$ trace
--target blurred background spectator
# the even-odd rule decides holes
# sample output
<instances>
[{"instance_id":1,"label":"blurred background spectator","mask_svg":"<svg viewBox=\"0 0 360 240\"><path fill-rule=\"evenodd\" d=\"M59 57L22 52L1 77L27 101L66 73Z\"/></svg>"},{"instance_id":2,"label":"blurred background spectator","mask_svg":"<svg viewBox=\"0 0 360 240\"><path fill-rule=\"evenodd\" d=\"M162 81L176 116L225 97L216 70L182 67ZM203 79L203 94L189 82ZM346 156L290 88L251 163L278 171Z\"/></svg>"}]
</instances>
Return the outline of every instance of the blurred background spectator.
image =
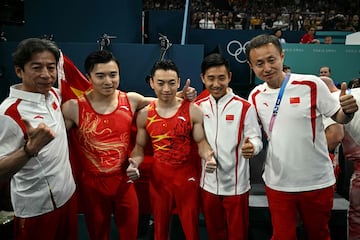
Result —
<instances>
[{"instance_id":1,"label":"blurred background spectator","mask_svg":"<svg viewBox=\"0 0 360 240\"><path fill-rule=\"evenodd\" d=\"M204 29L215 29L214 15L211 12L201 13L201 18L199 22L199 28Z\"/></svg>"},{"instance_id":2,"label":"blurred background spectator","mask_svg":"<svg viewBox=\"0 0 360 240\"><path fill-rule=\"evenodd\" d=\"M356 14L352 16L346 29L346 30L354 32L356 32L360 31L359 19L359 15L356 15Z\"/></svg>"},{"instance_id":3,"label":"blurred background spectator","mask_svg":"<svg viewBox=\"0 0 360 240\"><path fill-rule=\"evenodd\" d=\"M355 78L350 81L349 82L348 86L351 88L359 88L360 87L360 83L359 78Z\"/></svg>"},{"instance_id":4,"label":"blurred background spectator","mask_svg":"<svg viewBox=\"0 0 360 240\"><path fill-rule=\"evenodd\" d=\"M307 33L305 33L302 37L300 41L301 44L317 44L321 42L319 40L315 38L315 34L316 30L314 26L310 26L312 27L309 27Z\"/></svg>"},{"instance_id":5,"label":"blurred background spectator","mask_svg":"<svg viewBox=\"0 0 360 240\"><path fill-rule=\"evenodd\" d=\"M282 32L281 28L276 28L273 33L273 35L277 37L282 44L286 43L286 41L282 36Z\"/></svg>"},{"instance_id":6,"label":"blurred background spectator","mask_svg":"<svg viewBox=\"0 0 360 240\"><path fill-rule=\"evenodd\" d=\"M332 44L333 43L333 39L332 36L325 36L324 39L324 44Z\"/></svg>"},{"instance_id":7,"label":"blurred background spectator","mask_svg":"<svg viewBox=\"0 0 360 240\"><path fill-rule=\"evenodd\" d=\"M267 30L279 27L283 30L290 30L295 31L300 30L304 30L313 25L316 30L337 31L360 31L359 27L360 1L344 0L346 1L334 0L321 0L317 1L311 0L304 1L296 0L292 1L280 0L257 0L253 1L243 0L224 0L220 1L214 0L190 0L191 23L191 27L198 28L199 15L207 16L204 21L213 21L216 29L260 29ZM185 1L179 0L143 0L143 10L177 10L184 9L185 5ZM213 28L212 22L201 26L205 28ZM212 19L208 18L211 14Z\"/></svg>"}]
</instances>

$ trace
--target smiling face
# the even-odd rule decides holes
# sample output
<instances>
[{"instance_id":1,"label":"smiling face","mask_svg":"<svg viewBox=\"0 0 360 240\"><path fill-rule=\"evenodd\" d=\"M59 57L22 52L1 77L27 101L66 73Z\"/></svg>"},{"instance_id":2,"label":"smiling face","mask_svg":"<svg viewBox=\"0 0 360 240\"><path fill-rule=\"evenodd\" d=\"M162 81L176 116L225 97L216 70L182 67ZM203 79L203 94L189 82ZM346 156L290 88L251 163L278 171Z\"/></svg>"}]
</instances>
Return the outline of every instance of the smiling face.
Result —
<instances>
[{"instance_id":1,"label":"smiling face","mask_svg":"<svg viewBox=\"0 0 360 240\"><path fill-rule=\"evenodd\" d=\"M274 46L273 43L268 43L251 49L249 55L249 64L252 69L255 73L257 77L264 81L272 88L279 88L284 78L285 74L282 70L283 69L284 55L283 51L279 53L279 49Z\"/></svg>"},{"instance_id":2,"label":"smiling face","mask_svg":"<svg viewBox=\"0 0 360 240\"><path fill-rule=\"evenodd\" d=\"M21 79L23 83L22 86L22 90L36 93L47 94L55 82L57 77L57 68L55 56L49 51L38 52L33 54L30 60L25 64L23 68L19 67L20 66L15 66L15 72L17 76Z\"/></svg>"},{"instance_id":3,"label":"smiling face","mask_svg":"<svg viewBox=\"0 0 360 240\"><path fill-rule=\"evenodd\" d=\"M220 98L226 94L228 86L231 80L231 72L228 72L228 71L225 65L220 65L222 66L216 66L208 68L201 76L202 81L205 87L209 92L216 100Z\"/></svg>"},{"instance_id":4,"label":"smiling face","mask_svg":"<svg viewBox=\"0 0 360 240\"><path fill-rule=\"evenodd\" d=\"M180 86L180 79L176 71L170 69L168 70L161 69L157 69L154 73L150 81L150 84L155 93L159 100L166 102L168 102L175 99L177 91Z\"/></svg>"},{"instance_id":5,"label":"smiling face","mask_svg":"<svg viewBox=\"0 0 360 240\"><path fill-rule=\"evenodd\" d=\"M119 85L120 79L118 66L115 61L112 60L106 63L96 63L88 76L88 78L92 84L93 88L95 92L105 96L108 96L114 94Z\"/></svg>"}]
</instances>

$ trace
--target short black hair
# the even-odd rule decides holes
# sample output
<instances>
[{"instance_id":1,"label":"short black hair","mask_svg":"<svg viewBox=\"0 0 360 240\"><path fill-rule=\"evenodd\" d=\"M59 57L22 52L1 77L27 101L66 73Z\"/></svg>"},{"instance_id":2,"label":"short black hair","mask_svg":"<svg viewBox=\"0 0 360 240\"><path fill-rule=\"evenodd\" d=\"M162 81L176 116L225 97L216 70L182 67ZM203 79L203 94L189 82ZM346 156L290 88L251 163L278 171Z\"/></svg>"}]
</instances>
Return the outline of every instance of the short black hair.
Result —
<instances>
[{"instance_id":1,"label":"short black hair","mask_svg":"<svg viewBox=\"0 0 360 240\"><path fill-rule=\"evenodd\" d=\"M56 62L57 63L58 63L60 56L60 52L58 46L52 41L46 39L36 38L29 38L21 41L12 55L12 61L14 66L17 66L24 70L24 65L31 60L33 54L48 51L54 55Z\"/></svg>"},{"instance_id":2,"label":"short black hair","mask_svg":"<svg viewBox=\"0 0 360 240\"><path fill-rule=\"evenodd\" d=\"M100 50L92 52L86 57L84 65L85 71L89 76L92 70L93 70L95 65L101 63L107 63L111 61L114 61L117 65L120 71L120 64L118 60L116 58L110 51L104 50Z\"/></svg>"},{"instance_id":3,"label":"short black hair","mask_svg":"<svg viewBox=\"0 0 360 240\"><path fill-rule=\"evenodd\" d=\"M201 72L203 76L207 70L208 69L212 67L223 66L223 64L226 68L228 73L230 72L230 66L229 61L220 54L218 53L212 53L205 57L201 65Z\"/></svg>"},{"instance_id":4,"label":"short black hair","mask_svg":"<svg viewBox=\"0 0 360 240\"><path fill-rule=\"evenodd\" d=\"M246 56L248 61L250 61L250 52L252 49L260 47L270 43L274 45L279 52L281 54L283 51L282 45L276 36L267 34L261 34L251 39L249 43L247 44L246 49Z\"/></svg>"},{"instance_id":5,"label":"short black hair","mask_svg":"<svg viewBox=\"0 0 360 240\"><path fill-rule=\"evenodd\" d=\"M155 62L155 63L152 68L150 73L152 78L154 74L157 70L166 70L164 71L172 70L176 72L179 78L179 70L174 61L167 59L166 60L162 60Z\"/></svg>"}]
</instances>

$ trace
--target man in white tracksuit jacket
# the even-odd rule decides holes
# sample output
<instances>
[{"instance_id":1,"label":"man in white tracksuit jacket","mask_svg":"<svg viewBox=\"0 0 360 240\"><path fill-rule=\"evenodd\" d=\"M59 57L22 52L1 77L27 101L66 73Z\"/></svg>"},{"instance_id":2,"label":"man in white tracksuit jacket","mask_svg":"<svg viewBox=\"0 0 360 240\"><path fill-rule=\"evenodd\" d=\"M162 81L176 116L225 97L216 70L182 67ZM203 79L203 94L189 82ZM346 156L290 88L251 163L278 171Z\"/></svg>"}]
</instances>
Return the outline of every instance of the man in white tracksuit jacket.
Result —
<instances>
[{"instance_id":1,"label":"man in white tracksuit jacket","mask_svg":"<svg viewBox=\"0 0 360 240\"><path fill-rule=\"evenodd\" d=\"M234 94L228 85L231 80L231 74L228 61L219 54L211 54L205 58L201 66L202 70L201 79L210 95L200 99L196 102L201 108L204 114L204 127L207 139L214 151L214 156L217 160L217 166L216 173L206 173L203 160L202 172L200 181L201 191L202 210L204 215L208 234L210 240L223 239L248 239L249 213L249 196L250 184L249 159L260 152L262 148L261 131L259 126L255 109L248 101Z\"/></svg>"}]
</instances>

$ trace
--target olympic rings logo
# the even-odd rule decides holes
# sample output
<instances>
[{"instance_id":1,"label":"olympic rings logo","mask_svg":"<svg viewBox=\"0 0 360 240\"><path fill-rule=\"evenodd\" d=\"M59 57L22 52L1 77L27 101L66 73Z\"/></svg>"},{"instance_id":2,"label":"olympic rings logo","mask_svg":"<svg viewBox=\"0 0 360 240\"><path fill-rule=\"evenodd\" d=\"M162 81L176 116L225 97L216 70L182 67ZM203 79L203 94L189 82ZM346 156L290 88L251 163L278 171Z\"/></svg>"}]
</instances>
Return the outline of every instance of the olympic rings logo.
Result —
<instances>
[{"instance_id":1,"label":"olympic rings logo","mask_svg":"<svg viewBox=\"0 0 360 240\"><path fill-rule=\"evenodd\" d=\"M243 46L239 41L235 40L231 40L227 45L227 51L229 55L233 56L236 60L237 62L241 63L245 63L247 62L246 55L246 47L248 43L249 45L249 41L247 41Z\"/></svg>"}]
</instances>

